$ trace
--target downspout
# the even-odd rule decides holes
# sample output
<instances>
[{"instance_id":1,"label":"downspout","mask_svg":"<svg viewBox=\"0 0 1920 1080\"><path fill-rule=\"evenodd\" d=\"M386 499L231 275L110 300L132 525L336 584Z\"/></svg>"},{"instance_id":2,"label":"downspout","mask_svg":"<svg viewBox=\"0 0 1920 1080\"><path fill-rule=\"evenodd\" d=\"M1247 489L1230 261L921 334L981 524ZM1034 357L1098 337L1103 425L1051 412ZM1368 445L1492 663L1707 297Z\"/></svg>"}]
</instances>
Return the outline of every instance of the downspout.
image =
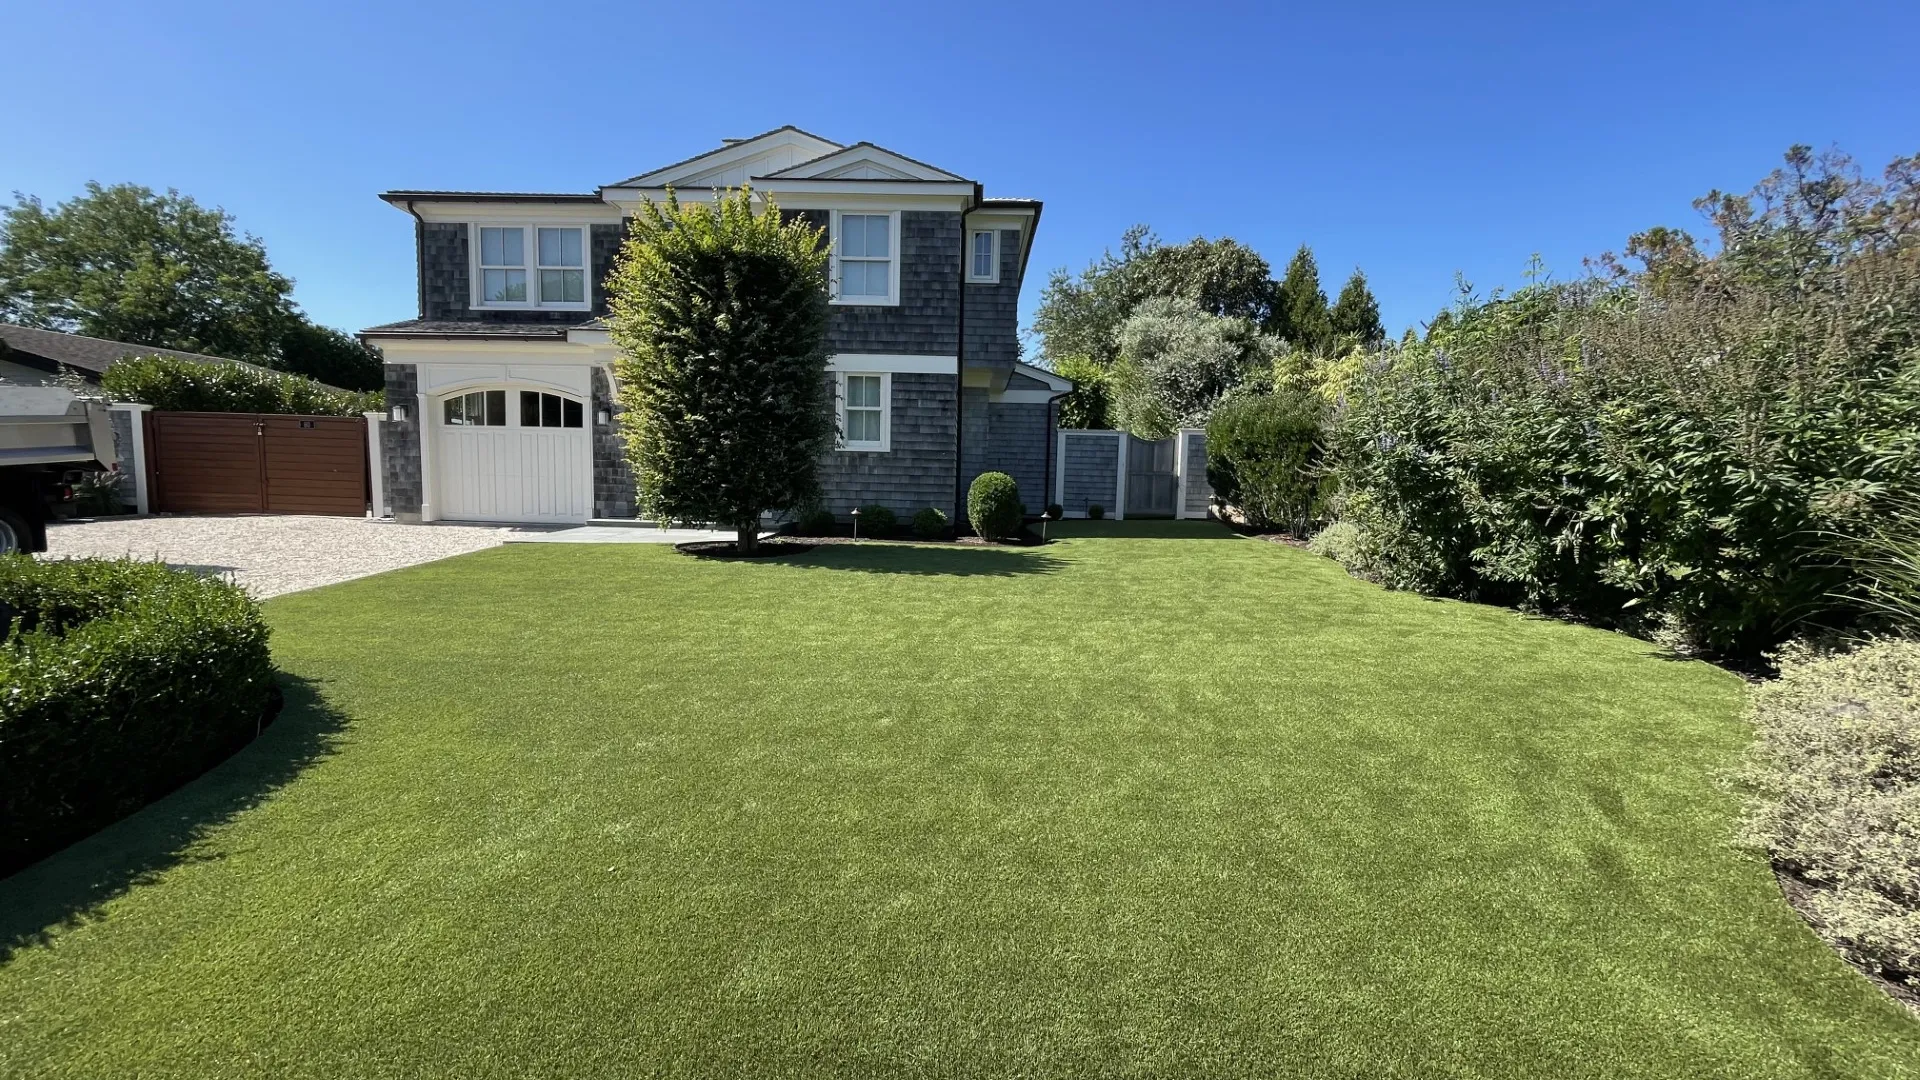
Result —
<instances>
[{"instance_id":1,"label":"downspout","mask_svg":"<svg viewBox=\"0 0 1920 1080\"><path fill-rule=\"evenodd\" d=\"M968 215L978 208L983 199L982 186L975 182L971 205L964 207L960 214L961 224L961 244L957 266L958 309L956 347L956 427L955 444L954 527L957 531L966 520L966 495L964 487L964 400L966 283L968 257Z\"/></svg>"},{"instance_id":2,"label":"downspout","mask_svg":"<svg viewBox=\"0 0 1920 1080\"><path fill-rule=\"evenodd\" d=\"M1043 474L1043 485L1049 483L1056 476L1055 463L1055 454L1059 431L1058 422L1056 418L1055 407L1059 401L1074 391L1070 389L1050 396L1045 403L1046 415L1049 425L1048 431L1045 470ZM1049 498L1042 504L1043 508L1055 500ZM1056 493L1064 500L1064 491Z\"/></svg>"}]
</instances>

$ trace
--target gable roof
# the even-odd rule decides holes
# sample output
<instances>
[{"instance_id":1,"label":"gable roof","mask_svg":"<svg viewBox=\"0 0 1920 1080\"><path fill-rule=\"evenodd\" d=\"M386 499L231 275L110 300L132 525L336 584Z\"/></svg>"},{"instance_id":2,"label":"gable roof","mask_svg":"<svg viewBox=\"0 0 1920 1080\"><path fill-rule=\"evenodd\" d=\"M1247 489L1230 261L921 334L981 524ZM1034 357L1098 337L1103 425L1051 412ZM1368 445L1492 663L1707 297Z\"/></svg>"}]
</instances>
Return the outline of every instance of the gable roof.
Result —
<instances>
[{"instance_id":1,"label":"gable roof","mask_svg":"<svg viewBox=\"0 0 1920 1080\"><path fill-rule=\"evenodd\" d=\"M237 364L250 367L258 366L213 356L28 327L0 322L0 342L6 346L0 355L17 354L38 358L52 365L63 365L96 376L103 374L113 363L130 356L160 355L209 364Z\"/></svg>"},{"instance_id":2,"label":"gable roof","mask_svg":"<svg viewBox=\"0 0 1920 1080\"><path fill-rule=\"evenodd\" d=\"M726 140L722 146L654 169L607 186L612 187L658 187L696 183L706 174L723 170L728 165L755 157L784 146L795 148L797 161L829 154L842 148L840 144L791 125L785 125L747 138Z\"/></svg>"},{"instance_id":3,"label":"gable roof","mask_svg":"<svg viewBox=\"0 0 1920 1080\"><path fill-rule=\"evenodd\" d=\"M954 181L964 182L966 178L867 141L863 141L764 175L769 179L864 179Z\"/></svg>"}]
</instances>

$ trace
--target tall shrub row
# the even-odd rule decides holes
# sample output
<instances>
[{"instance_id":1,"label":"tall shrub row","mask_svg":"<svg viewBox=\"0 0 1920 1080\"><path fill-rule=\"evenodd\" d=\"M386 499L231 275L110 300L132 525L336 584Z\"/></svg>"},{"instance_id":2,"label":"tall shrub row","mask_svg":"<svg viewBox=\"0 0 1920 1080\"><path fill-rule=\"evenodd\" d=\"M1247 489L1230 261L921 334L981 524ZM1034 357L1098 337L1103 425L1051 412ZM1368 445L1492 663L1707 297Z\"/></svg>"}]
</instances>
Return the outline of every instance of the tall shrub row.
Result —
<instances>
[{"instance_id":1,"label":"tall shrub row","mask_svg":"<svg viewBox=\"0 0 1920 1080\"><path fill-rule=\"evenodd\" d=\"M1683 233L1658 229L1633 239L1626 264L1573 284L1536 284L1511 297L1459 307L1426 337L1382 350L1350 379L1330 432L1338 471L1340 516L1358 530L1358 558L1389 586L1522 606L1640 632L1723 657L1752 657L1807 628L1855 625L1876 619L1874 565L1861 553L1893 510L1920 497L1920 192L1913 159L1894 163L1883 185L1862 181L1843 160L1799 151L1751 196L1712 195L1702 202L1719 231L1719 250L1708 256Z\"/></svg>"},{"instance_id":2,"label":"tall shrub row","mask_svg":"<svg viewBox=\"0 0 1920 1080\"><path fill-rule=\"evenodd\" d=\"M255 604L236 586L152 563L121 561L37 561L18 555L0 557L0 617L7 619L7 636L0 643L0 875L6 874L129 813L207 769L255 735L278 699L269 659L267 629Z\"/></svg>"},{"instance_id":3,"label":"tall shrub row","mask_svg":"<svg viewBox=\"0 0 1920 1080\"><path fill-rule=\"evenodd\" d=\"M381 409L384 394L343 391L304 377L240 364L215 364L164 356L130 357L111 366L102 378L102 389L115 400L143 403L162 410L348 416Z\"/></svg>"}]
</instances>

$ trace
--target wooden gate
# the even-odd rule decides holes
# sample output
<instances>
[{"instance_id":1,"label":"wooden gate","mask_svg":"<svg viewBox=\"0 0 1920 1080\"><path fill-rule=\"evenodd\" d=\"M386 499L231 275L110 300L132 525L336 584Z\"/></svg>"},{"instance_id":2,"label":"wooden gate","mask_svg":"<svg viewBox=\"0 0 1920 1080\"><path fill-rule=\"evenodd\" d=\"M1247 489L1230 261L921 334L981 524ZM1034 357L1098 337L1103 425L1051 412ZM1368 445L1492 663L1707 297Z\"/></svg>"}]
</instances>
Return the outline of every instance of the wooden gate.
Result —
<instances>
[{"instance_id":1,"label":"wooden gate","mask_svg":"<svg viewBox=\"0 0 1920 1080\"><path fill-rule=\"evenodd\" d=\"M152 509L158 512L365 515L368 504L367 430L365 418L156 411L146 416Z\"/></svg>"}]
</instances>

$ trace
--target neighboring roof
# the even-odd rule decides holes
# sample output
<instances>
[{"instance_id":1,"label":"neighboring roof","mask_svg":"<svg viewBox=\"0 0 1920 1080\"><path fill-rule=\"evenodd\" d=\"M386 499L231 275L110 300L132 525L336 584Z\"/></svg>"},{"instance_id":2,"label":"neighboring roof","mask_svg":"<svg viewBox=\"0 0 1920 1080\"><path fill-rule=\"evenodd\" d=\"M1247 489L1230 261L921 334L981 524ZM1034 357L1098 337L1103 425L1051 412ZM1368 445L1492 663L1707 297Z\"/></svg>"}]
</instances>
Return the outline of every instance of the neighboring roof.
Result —
<instances>
[{"instance_id":1,"label":"neighboring roof","mask_svg":"<svg viewBox=\"0 0 1920 1080\"><path fill-rule=\"evenodd\" d=\"M99 375L104 373L113 363L130 356L160 355L213 364L238 364L251 367L258 366L213 356L28 327L0 322L0 339L10 351L37 357L52 363Z\"/></svg>"},{"instance_id":2,"label":"neighboring roof","mask_svg":"<svg viewBox=\"0 0 1920 1080\"><path fill-rule=\"evenodd\" d=\"M720 147L710 149L680 160L656 167L605 187L619 187L638 186L650 178L662 173L692 165L706 158L738 149L747 144L754 143L784 133L792 133L832 147L841 147L838 143L791 125L785 125L745 138L724 140Z\"/></svg>"},{"instance_id":3,"label":"neighboring roof","mask_svg":"<svg viewBox=\"0 0 1920 1080\"><path fill-rule=\"evenodd\" d=\"M570 329L598 329L597 320L588 320L580 324L479 322L471 320L445 320L413 319L370 327L360 332L360 337L407 337L522 340L563 340Z\"/></svg>"},{"instance_id":4,"label":"neighboring roof","mask_svg":"<svg viewBox=\"0 0 1920 1080\"><path fill-rule=\"evenodd\" d=\"M528 202L601 204L604 200L596 193L532 193L412 190L396 190L380 193L379 198L394 205L415 201L464 202Z\"/></svg>"}]
</instances>

